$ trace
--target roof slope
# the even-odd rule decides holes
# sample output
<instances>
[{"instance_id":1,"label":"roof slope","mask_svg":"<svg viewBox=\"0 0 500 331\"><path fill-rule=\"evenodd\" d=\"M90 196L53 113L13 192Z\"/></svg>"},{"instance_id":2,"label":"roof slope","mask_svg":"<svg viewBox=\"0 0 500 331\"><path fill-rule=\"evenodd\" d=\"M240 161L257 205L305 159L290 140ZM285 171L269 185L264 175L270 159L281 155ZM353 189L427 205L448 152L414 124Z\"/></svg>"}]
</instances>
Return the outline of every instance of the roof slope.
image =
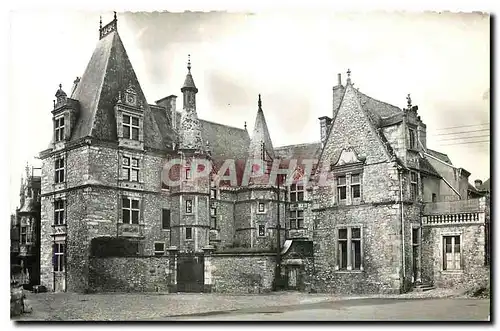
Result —
<instances>
[{"instance_id":1,"label":"roof slope","mask_svg":"<svg viewBox=\"0 0 500 331\"><path fill-rule=\"evenodd\" d=\"M478 188L482 191L490 191L490 178L489 178Z\"/></svg>"},{"instance_id":2,"label":"roof slope","mask_svg":"<svg viewBox=\"0 0 500 331\"><path fill-rule=\"evenodd\" d=\"M440 160L451 165L453 164L447 154L442 153L431 149L427 148L427 153Z\"/></svg>"},{"instance_id":3,"label":"roof slope","mask_svg":"<svg viewBox=\"0 0 500 331\"><path fill-rule=\"evenodd\" d=\"M130 86L134 87L143 106L144 116L144 143L146 147L165 149L164 143L171 138L171 133L160 131L144 95L120 37L117 31L113 31L98 41L95 49L84 73L70 98L80 101L80 114L72 134L71 140L76 140L88 136L104 140L113 141L117 140L116 120L114 112L114 106L118 99L118 93L124 91Z\"/></svg>"},{"instance_id":4,"label":"roof slope","mask_svg":"<svg viewBox=\"0 0 500 331\"><path fill-rule=\"evenodd\" d=\"M259 93L258 108L255 123L248 151L248 158L258 159L262 158L262 149L261 144L264 143L264 147L267 152L271 158L274 158L274 150L265 118L262 108L261 98Z\"/></svg>"},{"instance_id":5,"label":"roof slope","mask_svg":"<svg viewBox=\"0 0 500 331\"><path fill-rule=\"evenodd\" d=\"M247 152L250 141L250 138L246 130L200 119L202 139L205 143L208 141L209 150L211 151L212 157L215 161L222 162L227 159L242 160L246 159Z\"/></svg>"},{"instance_id":6,"label":"roof slope","mask_svg":"<svg viewBox=\"0 0 500 331\"><path fill-rule=\"evenodd\" d=\"M305 159L317 159L321 150L321 143L316 142L314 143L310 143L293 145L281 146L274 149L276 157L283 159L295 159L299 162Z\"/></svg>"}]
</instances>

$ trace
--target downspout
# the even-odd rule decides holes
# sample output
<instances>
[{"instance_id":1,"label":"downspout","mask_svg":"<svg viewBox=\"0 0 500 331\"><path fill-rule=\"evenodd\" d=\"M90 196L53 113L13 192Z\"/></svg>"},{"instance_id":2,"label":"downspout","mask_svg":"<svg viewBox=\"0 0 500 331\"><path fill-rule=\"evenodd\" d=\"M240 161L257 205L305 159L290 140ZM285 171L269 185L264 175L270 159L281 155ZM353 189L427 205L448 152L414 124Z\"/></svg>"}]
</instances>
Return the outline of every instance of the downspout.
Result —
<instances>
[{"instance_id":1,"label":"downspout","mask_svg":"<svg viewBox=\"0 0 500 331\"><path fill-rule=\"evenodd\" d=\"M405 275L406 277L405 270L405 247L404 226L404 215L403 198L402 177L401 179L402 174L402 170L400 167L398 170L400 189L400 194L401 214L401 237L402 249L401 247L402 253L402 264L403 284L403 288L404 290Z\"/></svg>"}]
</instances>

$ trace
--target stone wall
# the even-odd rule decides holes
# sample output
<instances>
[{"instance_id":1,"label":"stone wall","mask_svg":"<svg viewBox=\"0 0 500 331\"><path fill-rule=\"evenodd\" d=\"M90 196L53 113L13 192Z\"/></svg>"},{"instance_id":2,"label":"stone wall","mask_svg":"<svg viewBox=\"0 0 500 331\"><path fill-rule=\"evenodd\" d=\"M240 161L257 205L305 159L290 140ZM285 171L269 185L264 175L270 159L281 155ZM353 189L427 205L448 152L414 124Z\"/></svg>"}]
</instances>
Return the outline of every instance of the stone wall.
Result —
<instances>
[{"instance_id":1,"label":"stone wall","mask_svg":"<svg viewBox=\"0 0 500 331\"><path fill-rule=\"evenodd\" d=\"M172 276L172 270L170 264L170 258L166 256L157 257L153 256L143 256L139 257L102 257L98 258L94 257L90 258L89 287L90 291L95 292L167 292Z\"/></svg>"},{"instance_id":2,"label":"stone wall","mask_svg":"<svg viewBox=\"0 0 500 331\"><path fill-rule=\"evenodd\" d=\"M457 288L468 287L484 283L490 278L490 269L484 265L485 252L484 249L485 238L484 231L484 224L470 224L468 225L446 226L440 226L424 227L423 234L422 271L423 281L434 284L438 287L446 287ZM443 235L461 235L461 270L443 270Z\"/></svg>"},{"instance_id":3,"label":"stone wall","mask_svg":"<svg viewBox=\"0 0 500 331\"><path fill-rule=\"evenodd\" d=\"M263 293L272 291L276 264L275 254L271 253L235 253L231 254L225 253L215 253L210 256L212 291L219 293Z\"/></svg>"}]
</instances>

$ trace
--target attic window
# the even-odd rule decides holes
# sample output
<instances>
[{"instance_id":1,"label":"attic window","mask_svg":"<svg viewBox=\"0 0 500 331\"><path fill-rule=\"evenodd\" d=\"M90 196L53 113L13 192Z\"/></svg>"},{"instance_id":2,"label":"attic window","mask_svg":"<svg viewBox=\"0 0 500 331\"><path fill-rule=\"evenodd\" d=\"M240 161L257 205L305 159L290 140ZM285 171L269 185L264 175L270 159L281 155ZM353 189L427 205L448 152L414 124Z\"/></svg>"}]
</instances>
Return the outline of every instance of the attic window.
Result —
<instances>
[{"instance_id":1,"label":"attic window","mask_svg":"<svg viewBox=\"0 0 500 331\"><path fill-rule=\"evenodd\" d=\"M64 140L64 134L65 128L64 117L59 117L61 118L55 119L55 141L58 142Z\"/></svg>"},{"instance_id":2,"label":"attic window","mask_svg":"<svg viewBox=\"0 0 500 331\"><path fill-rule=\"evenodd\" d=\"M127 115L123 115L123 137L127 139L138 140L139 140L139 118L134 116Z\"/></svg>"}]
</instances>

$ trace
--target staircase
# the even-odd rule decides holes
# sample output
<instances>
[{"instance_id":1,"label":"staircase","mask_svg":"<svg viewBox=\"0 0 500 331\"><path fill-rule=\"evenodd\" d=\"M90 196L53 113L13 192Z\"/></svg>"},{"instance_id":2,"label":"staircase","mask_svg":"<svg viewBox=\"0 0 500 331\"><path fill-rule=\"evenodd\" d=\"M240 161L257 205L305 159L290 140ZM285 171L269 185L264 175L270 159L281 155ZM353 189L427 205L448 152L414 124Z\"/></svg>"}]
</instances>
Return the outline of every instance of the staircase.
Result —
<instances>
[{"instance_id":1,"label":"staircase","mask_svg":"<svg viewBox=\"0 0 500 331\"><path fill-rule=\"evenodd\" d=\"M413 290L413 292L423 292L435 289L436 287L434 285L426 284L420 284L418 285L414 285Z\"/></svg>"}]
</instances>

